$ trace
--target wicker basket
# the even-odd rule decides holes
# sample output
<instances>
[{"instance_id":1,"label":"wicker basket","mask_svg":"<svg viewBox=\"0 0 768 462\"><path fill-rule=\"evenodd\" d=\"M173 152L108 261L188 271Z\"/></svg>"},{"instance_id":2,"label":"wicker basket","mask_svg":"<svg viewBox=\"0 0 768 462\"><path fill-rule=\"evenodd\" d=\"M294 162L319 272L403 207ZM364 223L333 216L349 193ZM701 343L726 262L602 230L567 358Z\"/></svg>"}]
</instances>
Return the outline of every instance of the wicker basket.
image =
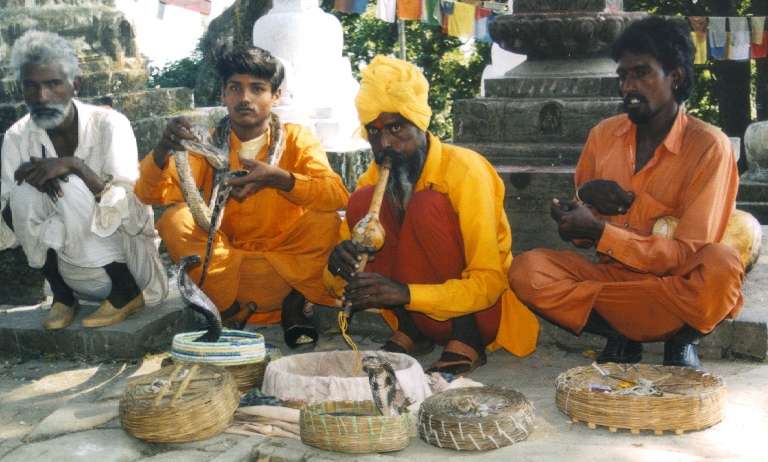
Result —
<instances>
[{"instance_id":1,"label":"wicker basket","mask_svg":"<svg viewBox=\"0 0 768 462\"><path fill-rule=\"evenodd\" d=\"M608 363L597 366L577 367L560 374L557 380L556 404L559 410L572 418L574 422L585 421L592 430L598 425L607 426L610 432L616 432L618 428L628 429L635 434L643 430L652 430L657 435L669 430L681 435L685 430L697 430L711 426L723 420L726 401L726 389L722 379L714 375L689 368L640 364L633 365ZM636 390L643 395L632 395Z\"/></svg>"},{"instance_id":2,"label":"wicker basket","mask_svg":"<svg viewBox=\"0 0 768 462\"><path fill-rule=\"evenodd\" d=\"M300 436L303 443L321 449L345 453L380 453L402 450L409 444L413 427L413 415L406 409L402 414L385 417L379 414L372 401L330 401L306 405L300 409Z\"/></svg>"},{"instance_id":3,"label":"wicker basket","mask_svg":"<svg viewBox=\"0 0 768 462\"><path fill-rule=\"evenodd\" d=\"M224 330L221 336L217 342L194 342L204 332L194 332L178 334L174 337L171 352L171 357L175 363L191 363L196 362L216 365L224 367L231 372L237 383L239 391L245 394L250 392L255 388L262 388L265 370L269 359L262 334L235 330Z\"/></svg>"},{"instance_id":4,"label":"wicker basket","mask_svg":"<svg viewBox=\"0 0 768 462\"><path fill-rule=\"evenodd\" d=\"M194 441L210 438L223 432L229 424L235 411L239 404L240 396L233 376L225 369L217 366L204 364L178 364L169 366L129 383L119 404L119 414L122 426L127 433L142 440L152 442L174 443Z\"/></svg>"},{"instance_id":5,"label":"wicker basket","mask_svg":"<svg viewBox=\"0 0 768 462\"><path fill-rule=\"evenodd\" d=\"M532 404L522 393L514 390L488 386L449 389L429 397L421 404L418 420L418 431L421 438L428 443L438 447L459 450L485 450L503 447L527 438L533 426L534 416Z\"/></svg>"}]
</instances>

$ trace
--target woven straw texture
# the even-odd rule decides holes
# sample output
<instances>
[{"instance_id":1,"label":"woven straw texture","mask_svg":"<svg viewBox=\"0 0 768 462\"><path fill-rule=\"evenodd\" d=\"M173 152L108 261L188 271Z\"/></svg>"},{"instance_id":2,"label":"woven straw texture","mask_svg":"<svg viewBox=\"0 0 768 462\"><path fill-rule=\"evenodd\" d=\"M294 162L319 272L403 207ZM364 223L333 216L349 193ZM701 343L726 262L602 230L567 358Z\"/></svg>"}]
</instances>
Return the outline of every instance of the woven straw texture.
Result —
<instances>
[{"instance_id":1,"label":"woven straw texture","mask_svg":"<svg viewBox=\"0 0 768 462\"><path fill-rule=\"evenodd\" d=\"M449 389L427 398L421 405L418 420L418 431L421 438L428 443L437 447L465 451L494 449L512 444L527 438L533 428L534 416L532 404L521 392L492 386Z\"/></svg>"},{"instance_id":2,"label":"woven straw texture","mask_svg":"<svg viewBox=\"0 0 768 462\"><path fill-rule=\"evenodd\" d=\"M321 449L345 453L380 453L402 450L409 444L413 427L413 415L408 411L398 415L385 417L379 414L372 401L331 401L305 405L300 412L300 436L303 443Z\"/></svg>"},{"instance_id":3,"label":"woven straw texture","mask_svg":"<svg viewBox=\"0 0 768 462\"><path fill-rule=\"evenodd\" d=\"M556 401L558 409L576 421L586 422L593 429L598 425L606 426L613 433L619 428L628 429L633 433L638 433L642 430L652 430L657 435L669 430L681 435L685 430L697 430L711 426L723 420L726 402L726 389L722 379L714 375L689 368L640 364L633 365L608 363L597 366L603 371L594 366L577 367L562 373L557 379ZM637 389L641 395L631 395Z\"/></svg>"},{"instance_id":4,"label":"woven straw texture","mask_svg":"<svg viewBox=\"0 0 768 462\"><path fill-rule=\"evenodd\" d=\"M224 330L217 342L195 342L196 339L205 333L204 331L184 333L175 335L172 342L171 357L174 361L191 363L196 362L229 366L240 365L263 361L266 357L266 351L264 339L261 334L236 330Z\"/></svg>"},{"instance_id":5,"label":"woven straw texture","mask_svg":"<svg viewBox=\"0 0 768 462\"><path fill-rule=\"evenodd\" d=\"M168 366L128 384L119 404L119 413L122 426L130 435L145 441L171 443L186 442L206 439L220 434L227 428L239 403L240 394L233 376L224 368L206 364L177 364Z\"/></svg>"}]
</instances>

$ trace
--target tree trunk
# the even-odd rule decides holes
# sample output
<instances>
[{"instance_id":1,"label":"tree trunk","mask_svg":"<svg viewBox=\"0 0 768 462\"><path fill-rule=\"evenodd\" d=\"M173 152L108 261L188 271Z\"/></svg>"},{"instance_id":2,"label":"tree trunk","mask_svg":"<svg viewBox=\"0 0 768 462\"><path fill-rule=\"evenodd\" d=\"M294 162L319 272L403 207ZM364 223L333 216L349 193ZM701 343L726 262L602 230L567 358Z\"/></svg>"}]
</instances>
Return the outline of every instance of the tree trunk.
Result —
<instances>
[{"instance_id":1,"label":"tree trunk","mask_svg":"<svg viewBox=\"0 0 768 462\"><path fill-rule=\"evenodd\" d=\"M715 60L713 69L717 82L717 92L719 104L719 121L721 129L729 136L741 138L741 155L738 164L739 172L743 173L747 169L746 158L743 147L743 137L747 127L751 122L751 102L750 98L751 68L750 61ZM714 0L712 4L712 16L736 16L736 13L733 0Z\"/></svg>"}]
</instances>

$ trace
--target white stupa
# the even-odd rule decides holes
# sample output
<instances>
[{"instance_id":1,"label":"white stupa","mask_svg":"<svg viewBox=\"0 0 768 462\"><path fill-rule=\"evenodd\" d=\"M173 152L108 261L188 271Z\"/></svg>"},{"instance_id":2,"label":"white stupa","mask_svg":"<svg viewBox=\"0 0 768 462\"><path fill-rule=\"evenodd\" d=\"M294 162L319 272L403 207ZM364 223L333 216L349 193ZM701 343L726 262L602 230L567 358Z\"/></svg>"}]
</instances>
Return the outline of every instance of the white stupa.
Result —
<instances>
[{"instance_id":1,"label":"white stupa","mask_svg":"<svg viewBox=\"0 0 768 462\"><path fill-rule=\"evenodd\" d=\"M343 152L368 148L368 144L359 135L359 125L354 99L360 85L352 75L350 61L342 56L343 44L343 31L338 19L320 9L318 0L273 0L273 9L256 21L253 30L253 44L268 51L281 60L286 69L286 77L282 87L281 104L274 110L283 121L303 124L313 129L326 151Z\"/></svg>"}]
</instances>

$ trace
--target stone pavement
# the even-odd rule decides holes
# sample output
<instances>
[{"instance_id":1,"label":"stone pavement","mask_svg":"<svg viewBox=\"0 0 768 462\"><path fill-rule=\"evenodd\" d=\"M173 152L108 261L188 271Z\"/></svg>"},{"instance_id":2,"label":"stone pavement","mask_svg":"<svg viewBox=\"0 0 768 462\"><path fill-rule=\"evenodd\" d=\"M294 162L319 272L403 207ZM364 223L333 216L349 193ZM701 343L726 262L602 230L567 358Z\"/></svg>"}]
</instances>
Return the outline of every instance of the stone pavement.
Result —
<instances>
[{"instance_id":1,"label":"stone pavement","mask_svg":"<svg viewBox=\"0 0 768 462\"><path fill-rule=\"evenodd\" d=\"M555 403L555 380L559 374L573 367L589 364L600 343L596 336L578 339L585 345L545 342L529 357L519 358L502 351L490 353L488 364L476 370L470 377L484 384L517 389L534 403L535 417L534 428L527 440L495 450L481 452L460 452L434 447L415 437L405 449L396 453L357 455L334 453L312 448L294 440L256 436L248 437L226 433L204 441L180 444L156 444L143 442L128 435L119 425L118 402L129 380L158 369L166 353L150 354L138 359L123 361L105 360L64 359L49 355L4 356L0 362L0 462L54 460L62 462L77 461L222 461L328 461L332 460L377 461L417 460L421 462L478 460L491 461L524 460L563 460L582 461L619 460L690 461L707 459L722 460L768 460L763 439L768 432L768 365L761 362L703 357L704 369L725 379L728 393L726 416L722 422L704 430L656 435L649 431L633 434L625 429L612 434L605 428L589 429L585 423L574 423L557 409ZM389 330L374 313L359 313L350 326L350 334L360 349L375 349L389 336ZM324 332L314 351L328 351L347 348L332 320L332 313L316 312L312 319ZM262 326L256 329L285 354L297 354L283 345L280 327ZM658 364L661 360L660 352L651 348L644 361ZM425 367L440 355L437 350L419 361Z\"/></svg>"},{"instance_id":2,"label":"stone pavement","mask_svg":"<svg viewBox=\"0 0 768 462\"><path fill-rule=\"evenodd\" d=\"M180 444L147 444L123 432L118 417L118 402L130 380L159 369L175 333L199 329L203 320L183 303L173 282L171 295L160 307L152 307L118 325L100 329L82 329L78 321L97 308L86 304L72 326L57 332L44 332L39 325L47 305L26 307L0 306L0 462L41 460L101 462L145 460L158 462L173 461L313 461L336 460L375 461L417 460L421 462L442 461L572 460L577 461L622 460L642 461L747 460L768 460L763 439L768 433L768 365L765 360L768 313L768 256L765 251L743 286L746 302L740 318L723 324L702 342L700 351L704 369L725 379L728 395L725 420L711 428L682 434L643 432L636 434L624 429L612 434L605 428L589 429L585 423L574 423L555 407L555 378L570 368L590 364L603 340L589 334L576 337L542 321L538 350L522 359L500 350L489 355L488 362L469 377L481 383L519 390L533 402L535 411L534 428L527 440L484 453L458 452L432 446L415 437L404 450L388 454L349 455L315 449L294 440L258 436L248 437L226 433L204 441ZM377 349L392 333L378 314L362 312L354 316L348 331L360 349ZM323 334L314 351L348 350L338 330L334 310L316 306L311 319ZM309 351L291 351L285 346L279 326L251 326L286 355ZM661 364L662 343L646 344L645 363ZM425 368L440 356L438 350L418 360ZM768 227L763 226L763 249L767 249Z\"/></svg>"}]
</instances>

